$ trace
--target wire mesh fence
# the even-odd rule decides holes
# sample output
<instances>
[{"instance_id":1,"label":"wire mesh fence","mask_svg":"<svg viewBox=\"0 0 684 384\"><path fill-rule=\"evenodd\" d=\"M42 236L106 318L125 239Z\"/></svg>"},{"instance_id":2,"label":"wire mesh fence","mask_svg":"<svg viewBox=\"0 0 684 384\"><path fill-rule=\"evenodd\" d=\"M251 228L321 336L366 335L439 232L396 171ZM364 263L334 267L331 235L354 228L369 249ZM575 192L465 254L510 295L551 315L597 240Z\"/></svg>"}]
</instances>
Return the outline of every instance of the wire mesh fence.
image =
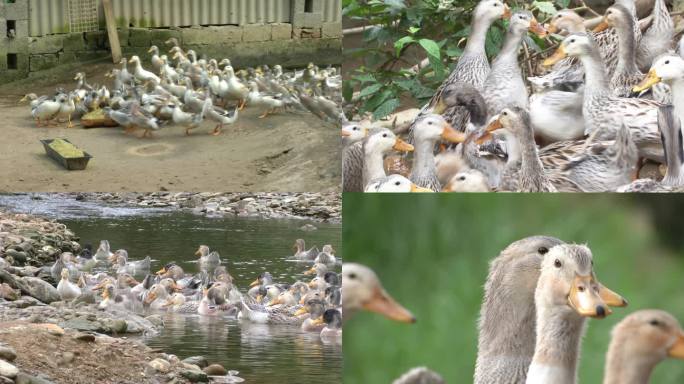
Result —
<instances>
[{"instance_id":1,"label":"wire mesh fence","mask_svg":"<svg viewBox=\"0 0 684 384\"><path fill-rule=\"evenodd\" d=\"M68 11L70 32L85 32L96 31L99 29L98 10L98 0L68 0Z\"/></svg>"}]
</instances>

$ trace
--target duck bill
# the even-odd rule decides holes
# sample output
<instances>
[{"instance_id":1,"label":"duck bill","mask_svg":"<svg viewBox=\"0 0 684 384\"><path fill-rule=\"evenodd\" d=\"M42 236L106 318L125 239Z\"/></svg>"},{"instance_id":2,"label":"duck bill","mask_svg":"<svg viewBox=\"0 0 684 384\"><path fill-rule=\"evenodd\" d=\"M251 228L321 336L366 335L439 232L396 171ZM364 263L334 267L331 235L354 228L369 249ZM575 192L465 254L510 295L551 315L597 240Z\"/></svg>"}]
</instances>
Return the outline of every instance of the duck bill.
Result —
<instances>
[{"instance_id":1,"label":"duck bill","mask_svg":"<svg viewBox=\"0 0 684 384\"><path fill-rule=\"evenodd\" d=\"M604 20L602 20L593 30L594 33L597 33L605 30L609 28L609 24Z\"/></svg>"},{"instance_id":2,"label":"duck bill","mask_svg":"<svg viewBox=\"0 0 684 384\"><path fill-rule=\"evenodd\" d=\"M261 304L263 300L263 296L261 295L257 295L256 302L259 304Z\"/></svg>"},{"instance_id":3,"label":"duck bill","mask_svg":"<svg viewBox=\"0 0 684 384\"><path fill-rule=\"evenodd\" d=\"M303 307L299 309L293 314L296 316L304 315L304 314L308 313L308 309L307 311L306 307Z\"/></svg>"},{"instance_id":4,"label":"duck bill","mask_svg":"<svg viewBox=\"0 0 684 384\"><path fill-rule=\"evenodd\" d=\"M153 293L148 294L145 299L144 302L147 304L149 304L153 302L156 298L156 294L152 292Z\"/></svg>"},{"instance_id":5,"label":"duck bill","mask_svg":"<svg viewBox=\"0 0 684 384\"><path fill-rule=\"evenodd\" d=\"M156 275L161 275L166 274L167 271L165 267L156 272Z\"/></svg>"},{"instance_id":6,"label":"duck bill","mask_svg":"<svg viewBox=\"0 0 684 384\"><path fill-rule=\"evenodd\" d=\"M530 24L529 31L535 34L539 37L541 38L546 37L548 33L547 31L542 24L540 24L537 20L533 18Z\"/></svg>"},{"instance_id":7,"label":"duck bill","mask_svg":"<svg viewBox=\"0 0 684 384\"><path fill-rule=\"evenodd\" d=\"M258 278L255 280L251 283L250 282L250 287L254 287L255 286L260 285L260 282Z\"/></svg>"},{"instance_id":8,"label":"duck bill","mask_svg":"<svg viewBox=\"0 0 684 384\"><path fill-rule=\"evenodd\" d=\"M550 66L567 57L567 53L566 53L564 48L561 44L558 48L554 53L553 55L545 59L542 64L544 66Z\"/></svg>"},{"instance_id":9,"label":"duck bill","mask_svg":"<svg viewBox=\"0 0 684 384\"><path fill-rule=\"evenodd\" d=\"M316 269L312 267L312 268L304 272L304 275L312 275L312 274L316 273Z\"/></svg>"},{"instance_id":10,"label":"duck bill","mask_svg":"<svg viewBox=\"0 0 684 384\"><path fill-rule=\"evenodd\" d=\"M315 326L323 325L324 323L323 317L322 316L312 321L311 324Z\"/></svg>"},{"instance_id":11,"label":"duck bill","mask_svg":"<svg viewBox=\"0 0 684 384\"><path fill-rule=\"evenodd\" d=\"M656 73L655 69L651 69L648 73L646 77L637 85L633 88L633 92L641 92L649 88L658 83L662 80Z\"/></svg>"},{"instance_id":12,"label":"duck bill","mask_svg":"<svg viewBox=\"0 0 684 384\"><path fill-rule=\"evenodd\" d=\"M483 135L480 139L494 131L504 128L501 122L499 117L497 116L494 120L490 122L490 124L486 127L485 131L485 135Z\"/></svg>"},{"instance_id":13,"label":"duck bill","mask_svg":"<svg viewBox=\"0 0 684 384\"><path fill-rule=\"evenodd\" d=\"M412 183L411 186L410 192L415 193L429 193L434 192L434 191L428 188L424 188Z\"/></svg>"},{"instance_id":14,"label":"duck bill","mask_svg":"<svg viewBox=\"0 0 684 384\"><path fill-rule=\"evenodd\" d=\"M20 103L22 103L28 100L28 96L24 96L19 102Z\"/></svg>"},{"instance_id":15,"label":"duck bill","mask_svg":"<svg viewBox=\"0 0 684 384\"><path fill-rule=\"evenodd\" d=\"M447 107L446 103L442 100L441 96L440 96L437 102L437 103L433 109L433 113L441 115L442 114L446 111Z\"/></svg>"},{"instance_id":16,"label":"duck bill","mask_svg":"<svg viewBox=\"0 0 684 384\"><path fill-rule=\"evenodd\" d=\"M173 301L171 300L166 301L163 305L162 303L161 307L166 308L173 305Z\"/></svg>"},{"instance_id":17,"label":"duck bill","mask_svg":"<svg viewBox=\"0 0 684 384\"><path fill-rule=\"evenodd\" d=\"M341 137L347 137L351 136L351 133L347 132L343 130L341 132Z\"/></svg>"},{"instance_id":18,"label":"duck bill","mask_svg":"<svg viewBox=\"0 0 684 384\"><path fill-rule=\"evenodd\" d=\"M612 313L610 309L602 299L598 293L592 288L596 283L594 277L591 275L584 276L576 275L573 281L568 298L568 303L581 317L604 318Z\"/></svg>"},{"instance_id":19,"label":"duck bill","mask_svg":"<svg viewBox=\"0 0 684 384\"><path fill-rule=\"evenodd\" d=\"M201 256L202 254L201 250L199 248L195 253L194 255L197 256Z\"/></svg>"},{"instance_id":20,"label":"duck bill","mask_svg":"<svg viewBox=\"0 0 684 384\"><path fill-rule=\"evenodd\" d=\"M377 288L374 293L372 298L363 305L363 308L368 311L375 312L383 315L390 319L400 322L409 323L414 323L416 320L414 316L406 309L399 304L382 289L381 288Z\"/></svg>"},{"instance_id":21,"label":"duck bill","mask_svg":"<svg viewBox=\"0 0 684 384\"><path fill-rule=\"evenodd\" d=\"M606 305L613 307L627 307L628 303L622 296L602 285L600 285L599 291L599 295Z\"/></svg>"},{"instance_id":22,"label":"duck bill","mask_svg":"<svg viewBox=\"0 0 684 384\"><path fill-rule=\"evenodd\" d=\"M488 141L490 141L493 137L493 135L489 132L487 132L485 133L475 140L475 143L479 145L483 144ZM494 128L497 129L501 129L499 128Z\"/></svg>"},{"instance_id":23,"label":"duck bill","mask_svg":"<svg viewBox=\"0 0 684 384\"><path fill-rule=\"evenodd\" d=\"M559 32L559 28L553 23L551 23L546 26L547 33L557 33Z\"/></svg>"},{"instance_id":24,"label":"duck bill","mask_svg":"<svg viewBox=\"0 0 684 384\"><path fill-rule=\"evenodd\" d=\"M151 47L151 48L146 52L151 53L154 51L154 48Z\"/></svg>"},{"instance_id":25,"label":"duck bill","mask_svg":"<svg viewBox=\"0 0 684 384\"><path fill-rule=\"evenodd\" d=\"M502 19L508 20L511 18L512 14L510 7L506 4L504 4L504 12L502 16Z\"/></svg>"},{"instance_id":26,"label":"duck bill","mask_svg":"<svg viewBox=\"0 0 684 384\"><path fill-rule=\"evenodd\" d=\"M466 135L465 134L454 129L451 125L447 123L444 127L441 135L442 139L455 143L462 143L465 139Z\"/></svg>"},{"instance_id":27,"label":"duck bill","mask_svg":"<svg viewBox=\"0 0 684 384\"><path fill-rule=\"evenodd\" d=\"M397 138L395 143L393 147L394 150L402 152L412 152L414 149L413 145L409 144L402 140L398 138Z\"/></svg>"},{"instance_id":28,"label":"duck bill","mask_svg":"<svg viewBox=\"0 0 684 384\"><path fill-rule=\"evenodd\" d=\"M677 339L673 345L668 351L668 355L671 357L684 360L684 333L683 334L680 330L680 333Z\"/></svg>"}]
</instances>

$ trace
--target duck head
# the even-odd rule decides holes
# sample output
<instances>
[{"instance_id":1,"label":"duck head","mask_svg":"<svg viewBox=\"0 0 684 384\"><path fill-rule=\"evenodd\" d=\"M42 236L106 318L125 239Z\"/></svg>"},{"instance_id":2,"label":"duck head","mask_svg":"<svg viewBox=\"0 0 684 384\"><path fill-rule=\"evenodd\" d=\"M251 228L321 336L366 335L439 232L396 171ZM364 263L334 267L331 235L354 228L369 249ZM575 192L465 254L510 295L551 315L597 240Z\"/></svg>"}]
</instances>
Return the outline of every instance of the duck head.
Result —
<instances>
[{"instance_id":1,"label":"duck head","mask_svg":"<svg viewBox=\"0 0 684 384\"><path fill-rule=\"evenodd\" d=\"M567 57L578 57L588 55L592 53L595 44L591 36L585 33L576 33L568 36L563 40L553 55L544 60L543 65L546 66L550 66Z\"/></svg>"},{"instance_id":2,"label":"duck head","mask_svg":"<svg viewBox=\"0 0 684 384\"><path fill-rule=\"evenodd\" d=\"M640 92L647 89L660 82L663 82L667 84L672 84L673 82L684 78L684 59L678 55L671 53L666 53L657 58L652 65L647 75L633 90L635 92Z\"/></svg>"},{"instance_id":3,"label":"duck head","mask_svg":"<svg viewBox=\"0 0 684 384\"><path fill-rule=\"evenodd\" d=\"M528 31L533 33L542 38L547 35L547 31L536 19L530 11L522 10L518 10L513 12L510 18L510 22L508 31L516 35L522 35Z\"/></svg>"},{"instance_id":4,"label":"duck head","mask_svg":"<svg viewBox=\"0 0 684 384\"><path fill-rule=\"evenodd\" d=\"M584 22L584 18L575 12L574 11L565 9L557 12L552 18L546 29L550 33L557 33L561 32L576 33L585 32Z\"/></svg>"},{"instance_id":5,"label":"duck head","mask_svg":"<svg viewBox=\"0 0 684 384\"><path fill-rule=\"evenodd\" d=\"M364 145L366 153L375 153L373 152L387 153L391 150L394 150L402 152L411 152L415 149L412 145L405 142L399 138L389 129L383 128L367 137Z\"/></svg>"},{"instance_id":6,"label":"duck head","mask_svg":"<svg viewBox=\"0 0 684 384\"><path fill-rule=\"evenodd\" d=\"M344 263L342 269L343 280L342 287L343 310L349 314L359 310L364 310L381 314L393 320L401 322L412 323L416 321L415 317L406 309L398 303L385 291L375 273L369 268L360 264L352 263Z\"/></svg>"},{"instance_id":7,"label":"duck head","mask_svg":"<svg viewBox=\"0 0 684 384\"><path fill-rule=\"evenodd\" d=\"M483 0L478 3L475 9L473 14L473 18L490 22L492 22L497 19L509 19L512 15L509 7L503 2L499 0Z\"/></svg>"},{"instance_id":8,"label":"duck head","mask_svg":"<svg viewBox=\"0 0 684 384\"><path fill-rule=\"evenodd\" d=\"M442 116L435 114L429 114L417 120L414 127L414 137L416 142L435 142L441 139L444 140L455 143L460 143L464 141L466 137L464 133L456 131Z\"/></svg>"}]
</instances>

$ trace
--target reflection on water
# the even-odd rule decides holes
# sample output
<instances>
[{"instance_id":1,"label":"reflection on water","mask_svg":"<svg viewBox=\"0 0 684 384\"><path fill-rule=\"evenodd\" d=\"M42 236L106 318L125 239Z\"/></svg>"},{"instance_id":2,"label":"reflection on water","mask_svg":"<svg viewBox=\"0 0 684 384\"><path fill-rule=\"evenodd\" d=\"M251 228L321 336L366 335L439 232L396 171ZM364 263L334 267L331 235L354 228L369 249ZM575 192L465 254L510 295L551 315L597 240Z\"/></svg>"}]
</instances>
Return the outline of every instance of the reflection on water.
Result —
<instances>
[{"instance_id":1,"label":"reflection on water","mask_svg":"<svg viewBox=\"0 0 684 384\"><path fill-rule=\"evenodd\" d=\"M57 218L81 237L81 244L90 243L96 248L101 239L108 239L113 249L125 248L131 259L137 260L149 255L153 260L153 270L158 270L165 262L176 261L189 273L197 273L194 253L200 244L205 244L218 251L243 293L259 273L268 270L277 282L288 283L304 278L302 273L308 265L286 260L292 254L291 247L296 238L305 238L307 246L329 244L341 251L341 225L313 223L319 230L304 233L299 228L308 222L301 220L267 220L236 218L210 218L172 211L103 207L93 203L84 203L54 198L37 200L27 196L0 196L0 206L8 206L16 211L31 212ZM220 363L227 368L240 371L239 376L253 383L318 383L341 382L342 358L342 346L322 344L318 335L302 332L298 327L259 325L240 322L234 318L220 317L212 318L196 315L164 314L165 327L159 335L143 339L148 345L183 358L195 355L203 355L212 363Z\"/></svg>"}]
</instances>

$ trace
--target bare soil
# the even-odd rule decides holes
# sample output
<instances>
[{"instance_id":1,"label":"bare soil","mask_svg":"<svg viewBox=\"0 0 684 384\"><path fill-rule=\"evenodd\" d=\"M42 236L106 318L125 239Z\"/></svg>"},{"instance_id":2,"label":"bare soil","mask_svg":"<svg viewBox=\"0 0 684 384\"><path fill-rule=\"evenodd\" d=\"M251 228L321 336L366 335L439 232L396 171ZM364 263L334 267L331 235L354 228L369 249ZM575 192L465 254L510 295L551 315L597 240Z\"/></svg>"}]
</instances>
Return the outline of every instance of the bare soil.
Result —
<instances>
[{"instance_id":1,"label":"bare soil","mask_svg":"<svg viewBox=\"0 0 684 384\"><path fill-rule=\"evenodd\" d=\"M112 67L108 64L91 64L52 76L25 80L0 86L0 191L21 192L69 191L90 192L106 191L113 192L129 191L148 192L164 190L177 191L268 191L299 192L338 191L340 187L339 131L335 125L324 122L310 114L284 112L262 119L256 118L262 111L249 107L242 111L236 124L224 127L222 136L209 136L215 124L207 122L189 137L184 135L184 128L172 125L165 126L150 139L141 139L132 135L126 135L121 128L82 129L77 121L75 128L66 129L64 123L57 127L37 128L30 115L30 106L17 104L25 93L53 94L56 87L75 88L73 77L76 71L86 72L89 83L108 84L103 75ZM67 171L47 156L39 139L66 138L93 156L85 171Z\"/></svg>"}]
</instances>

